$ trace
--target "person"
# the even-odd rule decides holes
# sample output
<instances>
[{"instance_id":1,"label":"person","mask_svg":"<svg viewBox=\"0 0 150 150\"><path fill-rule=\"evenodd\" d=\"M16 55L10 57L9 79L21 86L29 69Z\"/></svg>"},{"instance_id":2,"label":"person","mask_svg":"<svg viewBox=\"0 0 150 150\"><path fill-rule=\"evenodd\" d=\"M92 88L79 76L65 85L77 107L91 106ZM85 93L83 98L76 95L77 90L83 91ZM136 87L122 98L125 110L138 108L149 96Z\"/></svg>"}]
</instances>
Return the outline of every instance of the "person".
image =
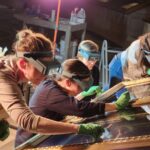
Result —
<instances>
[{"instance_id":1,"label":"person","mask_svg":"<svg viewBox=\"0 0 150 150\"><path fill-rule=\"evenodd\" d=\"M124 58L125 60L124 56L126 53L126 51L122 51L124 52L120 52L114 56L112 60L110 61L109 66L109 82L108 89L123 81L123 67L122 69ZM110 101L113 101L117 99L122 93L126 91L126 89L124 88L120 90L115 93L114 97L111 98Z\"/></svg>"},{"instance_id":2,"label":"person","mask_svg":"<svg viewBox=\"0 0 150 150\"><path fill-rule=\"evenodd\" d=\"M88 94L86 92L86 97L84 92L83 91L80 95L82 94L82 97L85 97L81 100L85 100L85 101L93 99L95 96L101 93L103 93L102 87L100 87L99 78L101 77L99 77L100 75L98 67L98 63L96 62L100 61L100 54L99 47L94 41L90 40L83 40L79 45L78 47L77 58L85 64L91 72L92 73L93 81L93 85L94 86L90 87Z\"/></svg>"},{"instance_id":3,"label":"person","mask_svg":"<svg viewBox=\"0 0 150 150\"><path fill-rule=\"evenodd\" d=\"M84 40L79 44L78 49L78 50L76 58L83 62L88 68L91 71L93 79L93 83L92 87L90 87L88 94L86 92L86 96L84 95L82 96L85 97L81 100L90 100L96 96L97 95L101 93L103 93L102 87L100 87L99 78L99 70L97 64L98 61L100 61L100 54L99 47L96 43L91 40ZM85 94L85 93L81 93L84 94Z\"/></svg>"},{"instance_id":4,"label":"person","mask_svg":"<svg viewBox=\"0 0 150 150\"><path fill-rule=\"evenodd\" d=\"M120 57L116 57L119 59L116 59L117 61L112 60L112 62L114 61L115 63L110 64L110 68L112 71L113 69L113 74L111 70L111 77L115 76L117 82L118 79L119 81L128 80L133 80L142 78L150 76L150 63L149 59L150 55L150 32L148 32L139 37L134 41L132 42L128 48L119 54L117 55ZM149 85L144 85L142 86L138 86L130 88L129 89L130 94L132 99L136 98L140 98L145 96L149 96ZM150 107L149 105L144 105L146 106L142 106L143 109L148 113L149 113ZM119 69L117 68L116 70L115 66L116 66L116 62L118 62ZM112 84L112 83L113 82L109 83Z\"/></svg>"},{"instance_id":5,"label":"person","mask_svg":"<svg viewBox=\"0 0 150 150\"><path fill-rule=\"evenodd\" d=\"M123 70L123 78L126 80L134 80L142 78L149 77L150 75L149 70L150 72L150 36L150 32L148 32L139 37L137 40L133 41L129 47L126 51L126 59L124 63ZM150 95L150 90L149 92L150 86L148 83L147 85L143 85L129 88L131 98L141 98ZM150 113L150 105L145 105L141 107L148 113Z\"/></svg>"},{"instance_id":6,"label":"person","mask_svg":"<svg viewBox=\"0 0 150 150\"><path fill-rule=\"evenodd\" d=\"M94 86L100 85L99 84L99 70L96 63L98 62L96 61L100 61L100 55L99 46L94 42L90 40L83 40L79 45L78 47L77 58L85 64L89 69L92 73L92 76L94 80L93 85Z\"/></svg>"},{"instance_id":7,"label":"person","mask_svg":"<svg viewBox=\"0 0 150 150\"><path fill-rule=\"evenodd\" d=\"M75 133L75 134L79 133L92 135L96 137L101 135L102 129L101 125L93 124L82 124L80 125L67 123L59 122L49 119L43 117L35 114L29 108L26 104L23 98L23 95L18 85L18 84L22 82L26 82L30 81L33 85L37 85L43 80L44 80L46 75L49 71L51 62L53 61L53 46L51 41L43 35L39 33L34 32L29 29L23 29L16 34L16 39L12 46L15 53L13 55L0 58L0 102L2 106L8 114L18 126L28 131L28 132L44 134L64 134ZM0 133L3 132L1 129Z\"/></svg>"},{"instance_id":8,"label":"person","mask_svg":"<svg viewBox=\"0 0 150 150\"><path fill-rule=\"evenodd\" d=\"M73 97L82 92L83 90L85 95L86 95L86 89L93 84L92 83L92 78L90 70L79 60L77 59L69 59L64 61L62 65L62 73L60 74L54 75L50 78L48 78L39 84L36 88L30 100L29 105L29 106L34 113L41 116L56 120L60 120L64 118L64 116L68 115L72 115L82 117L88 117L96 115L104 115L105 110L106 111L112 111L118 109L123 109L128 103L129 98L127 93L125 93L114 103L93 103L89 101L81 101L77 100L77 98ZM24 142L33 136L33 134L25 131L21 129L20 128L17 132L16 139L16 146ZM78 99L83 98L82 95L78 95Z\"/></svg>"}]
</instances>

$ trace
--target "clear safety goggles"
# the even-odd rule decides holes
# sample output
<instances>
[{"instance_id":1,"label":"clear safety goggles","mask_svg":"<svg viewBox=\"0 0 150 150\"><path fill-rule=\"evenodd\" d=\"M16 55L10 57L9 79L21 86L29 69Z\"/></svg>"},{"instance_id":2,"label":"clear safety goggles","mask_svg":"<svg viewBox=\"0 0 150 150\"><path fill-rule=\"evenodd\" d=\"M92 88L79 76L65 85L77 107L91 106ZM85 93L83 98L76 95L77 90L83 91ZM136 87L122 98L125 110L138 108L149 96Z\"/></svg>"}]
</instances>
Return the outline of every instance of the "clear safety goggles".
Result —
<instances>
[{"instance_id":1,"label":"clear safety goggles","mask_svg":"<svg viewBox=\"0 0 150 150\"><path fill-rule=\"evenodd\" d=\"M90 61L99 61L100 59L100 53L96 52L93 52L87 51L83 49L79 49L79 53L83 56L82 57ZM96 51L96 50L95 49L95 51Z\"/></svg>"},{"instance_id":2,"label":"clear safety goggles","mask_svg":"<svg viewBox=\"0 0 150 150\"><path fill-rule=\"evenodd\" d=\"M62 71L62 75L71 79L77 83L80 87L82 90L83 91L87 91L85 90L89 89L90 85L91 87L93 83L93 79L91 74L85 75L77 75L73 73L65 72L67 71Z\"/></svg>"},{"instance_id":3,"label":"clear safety goggles","mask_svg":"<svg viewBox=\"0 0 150 150\"><path fill-rule=\"evenodd\" d=\"M37 70L43 74L46 75L48 74L50 69L54 67L57 64L61 64L54 58L53 57L53 56L52 52L48 52L46 51L44 52L16 52L16 56L18 57L22 57L29 61L30 63L34 65ZM40 58L44 58L45 57L51 57L52 59L49 61L44 60L40 60Z\"/></svg>"}]
</instances>

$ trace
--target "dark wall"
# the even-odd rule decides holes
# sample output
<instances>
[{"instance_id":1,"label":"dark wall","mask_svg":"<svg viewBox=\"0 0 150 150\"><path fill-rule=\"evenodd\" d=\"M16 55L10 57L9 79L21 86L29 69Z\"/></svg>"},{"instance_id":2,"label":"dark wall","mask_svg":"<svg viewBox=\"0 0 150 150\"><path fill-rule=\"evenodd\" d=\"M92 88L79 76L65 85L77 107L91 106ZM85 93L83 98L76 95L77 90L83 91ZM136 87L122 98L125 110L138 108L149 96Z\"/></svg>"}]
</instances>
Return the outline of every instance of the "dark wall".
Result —
<instances>
[{"instance_id":1,"label":"dark wall","mask_svg":"<svg viewBox=\"0 0 150 150\"><path fill-rule=\"evenodd\" d=\"M131 0L125 1L125 0L117 2L119 0L110 0L110 2L114 2L108 5L101 3L100 0L61 0L61 15L59 16L63 17L70 18L71 11L75 8L77 7L79 8L83 7L85 9L87 18L87 31L90 31L90 33L94 33L96 35L104 38L114 43L119 46L123 47L123 48L127 47L130 43L143 33L143 31L145 24L144 19L149 16L150 16L150 7L147 3L147 5L142 5L131 11L126 12L121 9L121 2L128 2ZM41 11L42 13L46 13L50 15L52 9L57 9L58 0L0 0L0 4L5 4L10 7L14 7L18 9L18 10L22 10L28 8L32 8L37 9L40 5ZM141 2L149 2L149 0L142 1L138 0Z\"/></svg>"}]
</instances>

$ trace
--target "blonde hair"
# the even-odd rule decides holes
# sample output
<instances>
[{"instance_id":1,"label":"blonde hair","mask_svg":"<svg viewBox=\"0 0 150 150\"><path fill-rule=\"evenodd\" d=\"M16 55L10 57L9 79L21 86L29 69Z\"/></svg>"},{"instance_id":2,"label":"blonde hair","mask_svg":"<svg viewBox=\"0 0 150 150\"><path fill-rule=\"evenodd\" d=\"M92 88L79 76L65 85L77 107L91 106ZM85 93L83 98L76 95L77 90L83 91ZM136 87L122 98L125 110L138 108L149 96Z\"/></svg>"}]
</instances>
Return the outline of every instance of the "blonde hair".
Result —
<instances>
[{"instance_id":1,"label":"blonde hair","mask_svg":"<svg viewBox=\"0 0 150 150\"><path fill-rule=\"evenodd\" d=\"M98 52L99 50L99 46L94 42L90 40L85 40L81 42L78 47L78 51L77 56L78 58L82 58L82 57L79 52L80 49L82 49L86 51L94 52Z\"/></svg>"}]
</instances>

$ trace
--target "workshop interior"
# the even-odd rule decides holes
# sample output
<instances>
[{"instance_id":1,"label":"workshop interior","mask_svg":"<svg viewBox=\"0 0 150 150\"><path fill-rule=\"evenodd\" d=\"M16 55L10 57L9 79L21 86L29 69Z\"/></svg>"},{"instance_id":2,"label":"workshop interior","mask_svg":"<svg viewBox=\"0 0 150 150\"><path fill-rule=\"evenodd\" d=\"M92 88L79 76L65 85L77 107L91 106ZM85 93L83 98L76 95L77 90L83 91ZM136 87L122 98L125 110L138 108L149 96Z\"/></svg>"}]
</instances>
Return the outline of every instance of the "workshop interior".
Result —
<instances>
[{"instance_id":1,"label":"workshop interior","mask_svg":"<svg viewBox=\"0 0 150 150\"><path fill-rule=\"evenodd\" d=\"M0 0L0 92L0 132L0 150L101 150L150 150L150 0ZM59 131L59 125L47 127L50 123L45 123L45 129L38 129L41 118L46 118L57 123L64 123L64 131L62 127ZM67 131L67 125L74 125L80 128L75 132ZM28 79L32 73L35 73L33 79L36 83L35 85L29 80L27 81L22 79L23 77ZM21 67L14 67L13 61L7 62L11 55L15 56L16 65ZM20 96L17 96L17 92L22 95L25 104L20 104L19 100ZM11 75L3 68L6 67L11 71L17 68ZM54 131L49 135L49 129L46 133L46 128L50 128ZM38 72L29 73L34 68ZM43 42L44 40L52 46L48 46ZM45 57L49 57L51 61L44 60ZM28 68L28 64L32 64L33 68ZM29 41L31 36L33 36L33 41ZM32 53L29 48L35 48ZM25 31L24 35L18 34ZM20 143L16 144L17 138ZM26 40L21 42L24 38L28 38ZM35 129L33 133L30 128ZM26 52L18 49L25 49ZM22 127L27 126L28 130ZM15 114L19 116L15 119ZM6 66L10 65L12 69ZM8 88L12 86L11 90L6 88ZM18 100L13 102L14 98ZM17 104L17 109L14 108ZM26 113L31 111L31 114ZM5 129L8 132L4 133ZM33 119L30 115L34 116Z\"/></svg>"}]
</instances>

